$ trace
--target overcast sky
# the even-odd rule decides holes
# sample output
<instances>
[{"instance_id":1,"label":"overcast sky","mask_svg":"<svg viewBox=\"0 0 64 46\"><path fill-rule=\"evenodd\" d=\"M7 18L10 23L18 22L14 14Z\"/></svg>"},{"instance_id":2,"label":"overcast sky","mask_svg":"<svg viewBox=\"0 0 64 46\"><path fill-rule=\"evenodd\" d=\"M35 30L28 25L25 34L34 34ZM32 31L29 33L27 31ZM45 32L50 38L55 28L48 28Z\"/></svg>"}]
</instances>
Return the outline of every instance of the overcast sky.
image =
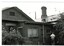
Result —
<instances>
[{"instance_id":1,"label":"overcast sky","mask_svg":"<svg viewBox=\"0 0 64 46\"><path fill-rule=\"evenodd\" d=\"M60 0L55 0L57 1L53 0L52 1L50 0L49 1L47 0L43 1L45 0L30 0L32 1L28 0L22 0L24 1L18 0L13 0L15 1L11 0L5 0L7 1L3 0L0 2L0 5L1 9L8 7L16 6L20 9L24 11L27 15L34 19L35 19L35 13L36 11L36 16L37 20L39 18L41 18L41 13L42 15L41 11L41 7L44 6L48 7L47 8L47 16L49 16L61 13L62 12L64 12L64 1Z\"/></svg>"}]
</instances>

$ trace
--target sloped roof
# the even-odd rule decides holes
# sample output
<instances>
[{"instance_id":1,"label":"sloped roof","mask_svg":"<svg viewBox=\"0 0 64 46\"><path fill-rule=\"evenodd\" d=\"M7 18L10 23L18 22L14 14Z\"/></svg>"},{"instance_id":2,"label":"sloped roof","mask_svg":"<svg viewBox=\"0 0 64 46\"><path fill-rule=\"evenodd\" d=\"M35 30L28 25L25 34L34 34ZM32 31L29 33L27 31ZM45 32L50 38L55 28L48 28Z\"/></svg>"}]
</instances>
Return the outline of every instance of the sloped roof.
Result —
<instances>
[{"instance_id":1,"label":"sloped roof","mask_svg":"<svg viewBox=\"0 0 64 46\"><path fill-rule=\"evenodd\" d=\"M25 16L26 18L32 20L30 21L35 21L27 15L21 10L17 7L12 7L8 8L1 11L5 11L9 9L14 9L18 11L19 13L23 14L24 18Z\"/></svg>"}]
</instances>

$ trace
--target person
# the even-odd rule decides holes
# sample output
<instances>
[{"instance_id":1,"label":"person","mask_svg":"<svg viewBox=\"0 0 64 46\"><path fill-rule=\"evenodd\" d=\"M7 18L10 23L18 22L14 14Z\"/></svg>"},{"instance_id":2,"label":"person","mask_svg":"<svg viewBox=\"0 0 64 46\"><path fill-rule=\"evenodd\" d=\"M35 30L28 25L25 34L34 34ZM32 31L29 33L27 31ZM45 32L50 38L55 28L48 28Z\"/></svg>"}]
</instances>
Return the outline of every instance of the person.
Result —
<instances>
[{"instance_id":1,"label":"person","mask_svg":"<svg viewBox=\"0 0 64 46\"><path fill-rule=\"evenodd\" d=\"M53 33L50 35L52 44L54 45L55 43L54 38L55 40L55 34Z\"/></svg>"}]
</instances>

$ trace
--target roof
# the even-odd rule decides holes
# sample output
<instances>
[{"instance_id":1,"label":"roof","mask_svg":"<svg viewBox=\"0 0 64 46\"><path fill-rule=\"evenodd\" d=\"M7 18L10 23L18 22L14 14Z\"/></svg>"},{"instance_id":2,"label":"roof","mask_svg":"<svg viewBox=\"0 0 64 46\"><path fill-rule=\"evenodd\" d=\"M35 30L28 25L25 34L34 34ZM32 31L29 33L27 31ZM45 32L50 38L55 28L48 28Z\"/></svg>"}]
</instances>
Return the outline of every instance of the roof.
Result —
<instances>
[{"instance_id":1,"label":"roof","mask_svg":"<svg viewBox=\"0 0 64 46\"><path fill-rule=\"evenodd\" d=\"M37 22L24 22L27 24L34 24L38 25L36 24L40 25L44 24L45 25L54 25L49 23Z\"/></svg>"},{"instance_id":2,"label":"roof","mask_svg":"<svg viewBox=\"0 0 64 46\"><path fill-rule=\"evenodd\" d=\"M23 14L24 18L25 16L26 18L32 20L33 21L35 21L31 18L21 10L17 7L12 7L8 8L1 11L5 11L9 9L13 9L12 8L16 10L20 13Z\"/></svg>"}]
</instances>

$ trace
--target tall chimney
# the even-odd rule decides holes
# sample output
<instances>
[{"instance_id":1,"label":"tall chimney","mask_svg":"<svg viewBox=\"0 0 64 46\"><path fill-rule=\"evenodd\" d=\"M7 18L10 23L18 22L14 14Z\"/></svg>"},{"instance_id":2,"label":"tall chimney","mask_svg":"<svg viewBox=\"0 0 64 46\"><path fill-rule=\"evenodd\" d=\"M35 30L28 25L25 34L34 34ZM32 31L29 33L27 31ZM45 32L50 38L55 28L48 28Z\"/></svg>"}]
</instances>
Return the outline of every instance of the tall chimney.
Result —
<instances>
[{"instance_id":1,"label":"tall chimney","mask_svg":"<svg viewBox=\"0 0 64 46\"><path fill-rule=\"evenodd\" d=\"M47 20L46 21L47 17L46 10L47 9L44 5L42 8L41 6L42 14L41 16L42 22L46 22Z\"/></svg>"}]
</instances>

